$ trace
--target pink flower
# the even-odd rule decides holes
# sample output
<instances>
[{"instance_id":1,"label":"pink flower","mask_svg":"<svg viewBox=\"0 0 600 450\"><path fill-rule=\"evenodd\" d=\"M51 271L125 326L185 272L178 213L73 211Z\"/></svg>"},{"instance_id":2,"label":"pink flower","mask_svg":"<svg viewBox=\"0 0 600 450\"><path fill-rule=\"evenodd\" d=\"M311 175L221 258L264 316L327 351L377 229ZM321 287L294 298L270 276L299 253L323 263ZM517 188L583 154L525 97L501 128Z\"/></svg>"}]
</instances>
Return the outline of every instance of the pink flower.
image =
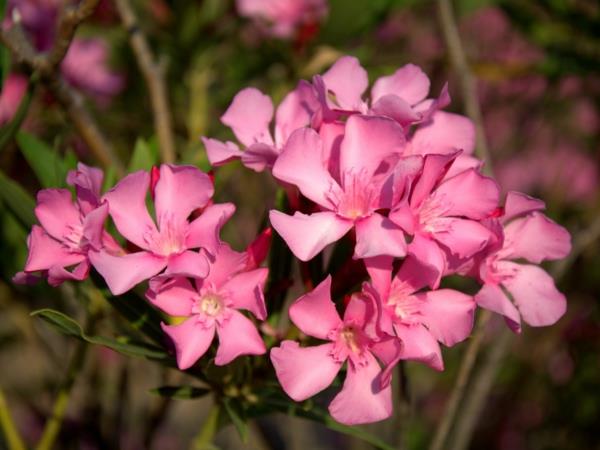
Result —
<instances>
[{"instance_id":1,"label":"pink flower","mask_svg":"<svg viewBox=\"0 0 600 450\"><path fill-rule=\"evenodd\" d=\"M397 350L392 339L378 344L363 329L375 313L371 307L372 303L366 301L360 296L354 295L346 308L343 319L340 318L330 297L331 277L328 277L311 292L299 298L289 309L289 314L292 321L304 334L329 342L317 346L300 347L297 342L287 340L271 350L271 360L275 368L277 377L285 392L296 401L302 401L320 392L329 386L347 360L347 375L342 389L329 405L329 411L332 417L339 422L350 425L373 422L389 418L392 412L391 385L382 381L382 371L375 355L381 358L384 364L392 363L395 359ZM389 351L390 344L395 351Z\"/></svg>"},{"instance_id":2,"label":"pink flower","mask_svg":"<svg viewBox=\"0 0 600 450\"><path fill-rule=\"evenodd\" d=\"M484 285L475 297L477 305L505 316L508 326L515 331L520 331L520 317L531 326L544 326L553 324L566 312L566 299L556 288L550 275L537 265L515 263L513 260L523 259L532 263L538 264L545 260L554 260L564 258L572 250L569 232L539 212L544 208L543 202L516 192L509 192L506 199L505 213L501 220L503 229L498 229L498 240L479 265L479 276ZM513 297L514 305L505 293L504 288ZM495 226L501 226L496 221Z\"/></svg>"},{"instance_id":3,"label":"pink flower","mask_svg":"<svg viewBox=\"0 0 600 450\"><path fill-rule=\"evenodd\" d=\"M258 172L272 167L286 141L292 132L309 124L314 110L317 108L316 99L312 96L310 84L301 81L296 88L286 96L277 109L275 122L274 139L268 127L273 119L274 107L270 98L255 88L246 88L238 93L220 120L231 129L236 137L245 147L244 152L234 143L229 141L223 142L210 138L202 137L210 163L215 166L219 166L239 158L245 166Z\"/></svg>"},{"instance_id":4,"label":"pink flower","mask_svg":"<svg viewBox=\"0 0 600 450\"><path fill-rule=\"evenodd\" d=\"M485 177L473 169L465 170L450 178L445 178L447 172L457 157L457 153L448 155L429 154L425 156L422 174L412 182L411 188L389 214L390 220L409 234L414 236L409 248L411 253L423 264L429 267L437 274L433 279L432 287L436 289L447 264L447 254L460 258L469 258L484 249L493 236L491 231L479 222L494 212L498 205L499 190L497 184L490 178Z\"/></svg>"},{"instance_id":5,"label":"pink flower","mask_svg":"<svg viewBox=\"0 0 600 450\"><path fill-rule=\"evenodd\" d=\"M74 204L70 191L66 189L44 189L38 193L35 214L41 225L34 225L28 239L29 255L23 272L15 275L15 281L28 283L35 280L30 275L34 272L42 271L47 274L49 284L56 286L67 280L83 280L88 276L90 265L89 255L93 251L98 251L107 246L112 247L115 243L102 229L108 213L108 204L99 202L100 188L103 176L101 170L88 167L80 163L77 171L71 171L68 176L68 183L76 187L77 199ZM66 269L74 266L72 272Z\"/></svg>"},{"instance_id":6,"label":"pink flower","mask_svg":"<svg viewBox=\"0 0 600 450\"><path fill-rule=\"evenodd\" d=\"M161 165L160 176L153 192L156 223L146 208L146 197L150 190L151 178L147 171L139 171L127 176L102 197L107 201L111 217L118 231L141 251L125 254L116 254L106 251L95 251L90 253L90 258L95 268L104 278L114 296L122 294L140 282L156 275L166 268L165 274L173 276L177 275L202 278L207 275L209 268L208 254L214 255L220 243L219 230L226 220L233 214L235 207L231 203L207 205L214 192L212 183L206 174L191 166ZM200 216L190 221L190 215L199 208L205 208Z\"/></svg>"},{"instance_id":7,"label":"pink flower","mask_svg":"<svg viewBox=\"0 0 600 450\"><path fill-rule=\"evenodd\" d=\"M254 324L237 310L246 309L261 320L266 319L266 310L263 295L263 290L268 272L266 268L246 270L247 254L234 252L226 245L220 245L210 266L209 274L204 278L196 278L193 282L181 277L167 279L162 276L151 280L147 297L151 302L169 315L187 317L185 321L178 325L160 324L172 340L175 346L178 367L183 370L192 366L208 349L216 332L219 338L219 343L215 360L215 365L226 365L240 355L259 355L267 352L264 344Z\"/></svg>"},{"instance_id":8,"label":"pink flower","mask_svg":"<svg viewBox=\"0 0 600 450\"><path fill-rule=\"evenodd\" d=\"M271 224L286 242L294 254L303 261L311 259L327 245L338 240L351 229L355 228L357 240L354 257L359 258L371 257L383 254L400 257L406 255L406 245L402 229L377 211L382 208L389 208L394 188L394 178L401 172L415 172L420 170L420 157L401 159L399 155L405 143L403 131L397 123L387 118L371 116L353 115L348 119L338 155L330 153L328 161L323 140L314 130L307 128L296 131L289 140L284 150L273 168L273 175L280 180L297 186L302 194L324 210L308 215L296 211L293 217L272 209L270 213Z\"/></svg>"},{"instance_id":9,"label":"pink flower","mask_svg":"<svg viewBox=\"0 0 600 450\"><path fill-rule=\"evenodd\" d=\"M237 0L236 5L240 15L253 19L262 28L264 28L272 35L279 38L291 38L297 31L300 27L317 23L327 15L328 9L326 0Z\"/></svg>"},{"instance_id":10,"label":"pink flower","mask_svg":"<svg viewBox=\"0 0 600 450\"><path fill-rule=\"evenodd\" d=\"M8 122L11 121L16 112L27 89L27 80L23 75L10 73L5 80L0 93L0 125L3 125Z\"/></svg>"},{"instance_id":11,"label":"pink flower","mask_svg":"<svg viewBox=\"0 0 600 450\"><path fill-rule=\"evenodd\" d=\"M110 71L108 63L109 50L105 40L94 38L74 39L61 65L62 72L69 84L88 94L101 104L106 104L109 99L121 92L124 86L124 77L120 74Z\"/></svg>"},{"instance_id":12,"label":"pink flower","mask_svg":"<svg viewBox=\"0 0 600 450\"><path fill-rule=\"evenodd\" d=\"M380 330L387 335L397 337L401 350L398 358L424 362L437 370L443 370L443 362L438 341L447 346L451 346L467 338L472 330L475 305L473 298L455 290L447 289L419 292L435 278L436 274L430 270L413 256L409 254L402 264L398 272L392 277L392 257L381 257L365 260L366 265L373 281L363 287L363 292L374 297L379 305L380 315L378 322Z\"/></svg>"}]
</instances>

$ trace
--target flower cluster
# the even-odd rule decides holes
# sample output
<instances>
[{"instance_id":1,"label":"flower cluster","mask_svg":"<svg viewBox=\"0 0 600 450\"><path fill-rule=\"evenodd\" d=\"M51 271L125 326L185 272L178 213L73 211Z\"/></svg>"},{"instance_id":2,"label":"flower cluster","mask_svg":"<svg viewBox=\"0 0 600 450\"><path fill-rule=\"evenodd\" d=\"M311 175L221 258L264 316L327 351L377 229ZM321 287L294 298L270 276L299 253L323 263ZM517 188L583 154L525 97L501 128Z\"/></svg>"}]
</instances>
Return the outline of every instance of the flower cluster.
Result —
<instances>
[{"instance_id":1,"label":"flower cluster","mask_svg":"<svg viewBox=\"0 0 600 450\"><path fill-rule=\"evenodd\" d=\"M318 286L295 301L289 309L289 317L302 333L300 341L312 338L325 342L309 347L287 339L272 348L270 355L278 380L286 393L297 402L326 389L345 366L344 386L328 407L333 419L349 425L383 420L392 414L391 371L400 360L420 361L439 371L445 368L440 345L451 346L470 336L477 305L503 315L512 330L521 331L521 320L532 326L552 325L565 313L566 301L539 263L562 258L570 252L569 232L542 214L543 202L512 191L501 201L497 182L481 173L482 162L474 157L474 127L468 118L441 110L451 102L445 85L437 97L429 98L430 81L420 68L409 64L375 82L367 98L368 76L355 58L343 57L321 76L302 82L283 99L275 113L271 99L253 87L241 91L221 118L242 145L203 138L211 164L218 166L236 159L255 171L269 170L290 196L291 211L270 210L270 223L300 261L309 261L331 244L343 240L353 246L352 258L364 267L365 281L341 303L332 301L332 285L347 274L325 274ZM224 365L241 355L263 355L267 349L253 322L238 310L246 310L261 321L267 317L263 288L269 271L259 267L266 254L269 232L264 233L243 253L236 252L220 240L220 230L236 209L232 203L213 204L213 185L209 176L194 167L166 165L128 175L108 192L101 194L102 173L81 164L67 179L78 195L74 203L67 189L45 189L38 194L37 219L29 239L29 258L17 281L27 281L41 272L51 284L86 278L92 265L116 296L149 279L146 299L167 314L186 320L162 325L173 342L179 368L187 369L206 353L216 333L220 339L214 364ZM451 275L474 278L482 287L474 297L444 286L444 278ZM122 237L117 239L105 230L108 216ZM352 286L357 280L341 280Z\"/></svg>"}]
</instances>

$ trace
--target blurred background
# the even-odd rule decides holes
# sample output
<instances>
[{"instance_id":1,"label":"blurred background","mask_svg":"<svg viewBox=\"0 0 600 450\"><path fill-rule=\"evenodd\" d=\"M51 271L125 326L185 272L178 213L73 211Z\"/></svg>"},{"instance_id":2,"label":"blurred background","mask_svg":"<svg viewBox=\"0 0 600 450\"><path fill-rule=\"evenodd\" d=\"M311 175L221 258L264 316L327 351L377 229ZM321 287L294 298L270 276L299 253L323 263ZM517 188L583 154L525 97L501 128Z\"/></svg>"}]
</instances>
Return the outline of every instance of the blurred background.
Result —
<instances>
[{"instance_id":1,"label":"blurred background","mask_svg":"<svg viewBox=\"0 0 600 450\"><path fill-rule=\"evenodd\" d=\"M132 2L156 58L165 66L180 161L210 169L199 136L232 139L219 119L236 93L245 86L256 86L277 102L299 82L327 69L340 55L355 54L369 72L371 82L409 62L420 65L432 80L432 92L436 94L447 80L452 100L449 110L464 113L461 86L447 53L435 2L427 0L332 0L314 3L312 10L287 27L275 29L271 17L257 17L230 0L150 0ZM459 30L477 87L494 172L504 190L520 190L545 200L549 216L567 227L575 236L587 230L600 214L600 3L594 0L460 0L453 2ZM569 301L568 313L554 326L537 330L526 326L521 335L505 337L501 319L488 322L476 374L485 395L475 417L472 440L467 449L600 449L600 244L593 233L578 256L556 282ZM210 399L170 400L149 393L156 386L185 383L185 375L96 346L89 349L83 373L77 379L56 449L172 449L187 448L207 416ZM23 288L10 280L26 261L26 231L5 204L0 204L0 382L18 427L31 446L39 437L76 343L28 313L47 306L81 317L78 290L69 284L56 291L44 283ZM111 1L102 1L93 16L81 26L60 70L68 83L85 97L85 104L120 156L132 168L144 167L144 160L132 158L135 147L143 146L148 154L157 151L146 87L128 43L128 36ZM446 371L440 374L416 363L404 364L393 419L366 428L403 450L427 448L456 379L459 361L467 345L463 343L445 351ZM33 194L41 187L35 165L36 155L23 149L32 135L60 156L55 186L64 186L64 172L79 160L94 165L95 160L52 94L39 84L33 93L20 135L2 147L0 170ZM276 414L251 425L247 442L242 443L230 424L217 435L217 448L296 449L371 448L366 444L309 422ZM273 206L275 186L268 173L256 174L235 163L216 171L217 201L234 201L239 209L223 235L237 250L245 247L257 233L267 210ZM9 26L15 8L39 51L44 50L62 2L49 0L9 0L3 26ZM17 62L7 63L3 47L3 85L0 100L0 125L8 124L27 92L27 73ZM110 330L128 325L117 316L106 312L97 328ZM0 449L8 447L0 436Z\"/></svg>"}]
</instances>

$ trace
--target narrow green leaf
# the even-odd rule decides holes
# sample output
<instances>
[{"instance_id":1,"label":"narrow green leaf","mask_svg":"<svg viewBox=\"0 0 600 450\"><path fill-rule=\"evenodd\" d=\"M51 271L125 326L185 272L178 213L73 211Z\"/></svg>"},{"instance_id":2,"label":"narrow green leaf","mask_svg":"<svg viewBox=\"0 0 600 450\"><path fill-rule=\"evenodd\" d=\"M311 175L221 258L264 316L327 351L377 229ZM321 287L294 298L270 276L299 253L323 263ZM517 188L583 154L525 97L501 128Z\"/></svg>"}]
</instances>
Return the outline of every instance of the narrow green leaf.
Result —
<instances>
[{"instance_id":1,"label":"narrow green leaf","mask_svg":"<svg viewBox=\"0 0 600 450\"><path fill-rule=\"evenodd\" d=\"M29 81L27 90L12 120L6 125L0 129L0 151L2 151L6 146L11 141L15 134L20 128L27 114L32 98L36 82L31 79Z\"/></svg>"},{"instance_id":2,"label":"narrow green leaf","mask_svg":"<svg viewBox=\"0 0 600 450\"><path fill-rule=\"evenodd\" d=\"M21 224L27 229L31 228L36 221L34 213L35 202L31 196L16 182L8 177L2 172L0 170L0 198L4 204L14 215Z\"/></svg>"},{"instance_id":3,"label":"narrow green leaf","mask_svg":"<svg viewBox=\"0 0 600 450\"><path fill-rule=\"evenodd\" d=\"M132 327L142 332L158 344L162 344L165 336L160 326L160 322L162 321L162 317L155 309L151 307L149 303L133 292L131 292L118 296L110 296L106 299L115 309L129 321Z\"/></svg>"},{"instance_id":4,"label":"narrow green leaf","mask_svg":"<svg viewBox=\"0 0 600 450\"><path fill-rule=\"evenodd\" d=\"M116 339L113 339L102 336L90 336L85 333L80 325L75 320L61 312L46 308L32 312L31 316L38 316L51 325L60 332L66 335L85 341L89 343L106 347L128 356L141 357L156 360L170 360L169 355L162 349L153 345L143 342L138 342L126 336L121 336Z\"/></svg>"},{"instance_id":5,"label":"narrow green leaf","mask_svg":"<svg viewBox=\"0 0 600 450\"><path fill-rule=\"evenodd\" d=\"M139 170L149 170L158 163L158 152L147 142L143 138L138 138L136 142L132 156L129 163L128 171L131 172Z\"/></svg>"},{"instance_id":6,"label":"narrow green leaf","mask_svg":"<svg viewBox=\"0 0 600 450\"><path fill-rule=\"evenodd\" d=\"M245 442L247 441L248 431L246 420L244 418L244 413L242 408L240 404L233 398L225 397L223 400L223 404L228 415L239 434L242 441Z\"/></svg>"},{"instance_id":7,"label":"narrow green leaf","mask_svg":"<svg viewBox=\"0 0 600 450\"><path fill-rule=\"evenodd\" d=\"M17 133L16 139L21 152L36 175L42 187L55 187L63 185L66 175L66 169L62 159L55 150L36 137L23 131Z\"/></svg>"},{"instance_id":8,"label":"narrow green leaf","mask_svg":"<svg viewBox=\"0 0 600 450\"><path fill-rule=\"evenodd\" d=\"M164 397L167 397L177 399L194 399L202 397L210 393L212 391L206 388L190 386L163 386L150 390L151 393Z\"/></svg>"}]
</instances>

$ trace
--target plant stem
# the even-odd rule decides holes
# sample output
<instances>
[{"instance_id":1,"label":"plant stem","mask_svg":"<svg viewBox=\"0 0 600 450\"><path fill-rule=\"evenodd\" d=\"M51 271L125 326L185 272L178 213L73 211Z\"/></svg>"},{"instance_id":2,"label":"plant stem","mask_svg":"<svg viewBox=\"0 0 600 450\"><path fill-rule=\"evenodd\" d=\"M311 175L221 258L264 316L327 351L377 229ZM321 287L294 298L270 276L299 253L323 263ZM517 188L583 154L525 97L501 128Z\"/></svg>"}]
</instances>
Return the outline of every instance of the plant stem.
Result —
<instances>
[{"instance_id":1,"label":"plant stem","mask_svg":"<svg viewBox=\"0 0 600 450\"><path fill-rule=\"evenodd\" d=\"M8 446L8 450L26 450L26 447L13 420L5 398L3 390L0 387L0 426L5 437L6 442Z\"/></svg>"},{"instance_id":2,"label":"plant stem","mask_svg":"<svg viewBox=\"0 0 600 450\"><path fill-rule=\"evenodd\" d=\"M192 443L191 450L206 450L212 448L211 444L218 430L219 425L220 407L219 403L215 402L212 407L199 432Z\"/></svg>"}]
</instances>

